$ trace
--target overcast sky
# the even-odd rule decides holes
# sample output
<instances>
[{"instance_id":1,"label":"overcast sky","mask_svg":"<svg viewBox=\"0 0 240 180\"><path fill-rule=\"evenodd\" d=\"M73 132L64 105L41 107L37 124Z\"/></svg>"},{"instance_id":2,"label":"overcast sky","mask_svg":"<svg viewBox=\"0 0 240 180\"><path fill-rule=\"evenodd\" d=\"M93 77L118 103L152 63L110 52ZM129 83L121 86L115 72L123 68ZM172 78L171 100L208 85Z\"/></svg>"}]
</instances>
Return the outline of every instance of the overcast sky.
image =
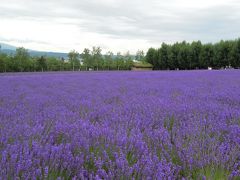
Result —
<instances>
[{"instance_id":1,"label":"overcast sky","mask_svg":"<svg viewBox=\"0 0 240 180\"><path fill-rule=\"evenodd\" d=\"M205 43L210 42L215 42L220 40L235 39L240 37L240 0L0 0L0 42L6 43L18 46L23 46L30 49L50 51L56 51L67 52L74 49L80 52L85 48L90 48L93 46L101 46L104 52L110 50L114 52L120 51L123 53L129 50L133 54L139 49L146 51L149 47L159 47L162 42L171 43L184 40L189 41L200 40Z\"/></svg>"}]
</instances>

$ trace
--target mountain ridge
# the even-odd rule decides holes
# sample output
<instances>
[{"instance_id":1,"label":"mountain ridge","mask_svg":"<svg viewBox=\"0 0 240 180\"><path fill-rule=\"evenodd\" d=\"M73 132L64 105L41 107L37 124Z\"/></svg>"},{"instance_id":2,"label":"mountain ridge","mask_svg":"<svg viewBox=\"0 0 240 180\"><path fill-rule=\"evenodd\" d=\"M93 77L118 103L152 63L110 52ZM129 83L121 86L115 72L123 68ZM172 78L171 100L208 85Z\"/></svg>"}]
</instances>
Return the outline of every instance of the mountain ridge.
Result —
<instances>
[{"instance_id":1,"label":"mountain ridge","mask_svg":"<svg viewBox=\"0 0 240 180\"><path fill-rule=\"evenodd\" d=\"M27 49L30 55L33 56L44 56L51 57L62 58L67 59L68 57L68 53L59 52L43 51L39 51L35 50ZM10 55L14 55L16 52L17 47L9 44L3 43L0 42L0 52L6 53L6 54Z\"/></svg>"},{"instance_id":2,"label":"mountain ridge","mask_svg":"<svg viewBox=\"0 0 240 180\"><path fill-rule=\"evenodd\" d=\"M61 58L68 59L68 53L60 52L43 51L42 51L27 49L29 54L34 57L36 56L38 57L40 56L53 57L61 59ZM0 42L0 52L5 53L9 55L15 55L17 47L9 44L3 43ZM130 55L132 60L133 59L135 58L135 55ZM117 57L117 55L113 55L113 58L116 59Z\"/></svg>"}]
</instances>

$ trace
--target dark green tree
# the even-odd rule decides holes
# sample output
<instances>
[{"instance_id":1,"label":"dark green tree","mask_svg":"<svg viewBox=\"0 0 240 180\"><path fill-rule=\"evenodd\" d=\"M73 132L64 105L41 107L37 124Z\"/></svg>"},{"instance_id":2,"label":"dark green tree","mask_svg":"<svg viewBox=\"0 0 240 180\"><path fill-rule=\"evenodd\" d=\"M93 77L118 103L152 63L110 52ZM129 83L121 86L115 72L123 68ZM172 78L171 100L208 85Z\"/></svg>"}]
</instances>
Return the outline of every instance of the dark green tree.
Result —
<instances>
[{"instance_id":1,"label":"dark green tree","mask_svg":"<svg viewBox=\"0 0 240 180\"><path fill-rule=\"evenodd\" d=\"M196 41L192 42L191 47L191 59L189 63L190 63L190 69L193 69L200 68L200 57L202 46L201 42L200 41L194 42Z\"/></svg>"},{"instance_id":2,"label":"dark green tree","mask_svg":"<svg viewBox=\"0 0 240 180\"><path fill-rule=\"evenodd\" d=\"M190 65L189 56L189 48L188 44L184 41L183 42L179 44L179 49L177 50L179 50L177 58L178 64L178 68L183 70L184 69L189 69L189 63Z\"/></svg>"},{"instance_id":3,"label":"dark green tree","mask_svg":"<svg viewBox=\"0 0 240 180\"><path fill-rule=\"evenodd\" d=\"M47 61L45 57L43 56L41 56L41 57L37 59L38 70L39 68L42 72L47 69Z\"/></svg>"},{"instance_id":4,"label":"dark green tree","mask_svg":"<svg viewBox=\"0 0 240 180\"><path fill-rule=\"evenodd\" d=\"M63 62L55 57L48 57L46 58L47 70L50 71L59 71L61 68L61 63Z\"/></svg>"},{"instance_id":5,"label":"dark green tree","mask_svg":"<svg viewBox=\"0 0 240 180\"><path fill-rule=\"evenodd\" d=\"M156 50L154 48L150 48L147 52L146 54L146 58L145 56L147 62L153 65L155 60L155 56Z\"/></svg>"},{"instance_id":6,"label":"dark green tree","mask_svg":"<svg viewBox=\"0 0 240 180\"><path fill-rule=\"evenodd\" d=\"M8 64L9 60L7 55L3 53L0 52L0 72L7 72L8 68Z\"/></svg>"},{"instance_id":7,"label":"dark green tree","mask_svg":"<svg viewBox=\"0 0 240 180\"><path fill-rule=\"evenodd\" d=\"M94 68L95 69L98 71L101 64L102 58L102 54L101 53L102 49L99 47L95 47L95 45L92 49L92 56Z\"/></svg>"},{"instance_id":8,"label":"dark green tree","mask_svg":"<svg viewBox=\"0 0 240 180\"><path fill-rule=\"evenodd\" d=\"M169 56L169 48L167 44L163 43L162 44L162 45L160 49L159 50L158 62L160 69L168 69L168 65L169 59L168 60Z\"/></svg>"},{"instance_id":9,"label":"dark green tree","mask_svg":"<svg viewBox=\"0 0 240 180\"><path fill-rule=\"evenodd\" d=\"M30 56L27 49L26 49L22 47L16 49L16 53L14 57L14 69L21 72L26 71L28 69Z\"/></svg>"},{"instance_id":10,"label":"dark green tree","mask_svg":"<svg viewBox=\"0 0 240 180\"><path fill-rule=\"evenodd\" d=\"M230 54L231 54L230 57L230 65L235 68L239 68L240 66L240 38L236 40L233 44Z\"/></svg>"},{"instance_id":11,"label":"dark green tree","mask_svg":"<svg viewBox=\"0 0 240 180\"><path fill-rule=\"evenodd\" d=\"M213 45L209 43L210 44L206 44L202 46L202 49L200 57L200 68L205 69L209 67L213 67L214 63L213 65L214 61L214 50Z\"/></svg>"},{"instance_id":12,"label":"dark green tree","mask_svg":"<svg viewBox=\"0 0 240 180\"><path fill-rule=\"evenodd\" d=\"M172 70L179 68L178 57L179 51L179 47L178 43L176 43L172 45L170 49L169 58L168 65L169 63L169 68Z\"/></svg>"}]
</instances>

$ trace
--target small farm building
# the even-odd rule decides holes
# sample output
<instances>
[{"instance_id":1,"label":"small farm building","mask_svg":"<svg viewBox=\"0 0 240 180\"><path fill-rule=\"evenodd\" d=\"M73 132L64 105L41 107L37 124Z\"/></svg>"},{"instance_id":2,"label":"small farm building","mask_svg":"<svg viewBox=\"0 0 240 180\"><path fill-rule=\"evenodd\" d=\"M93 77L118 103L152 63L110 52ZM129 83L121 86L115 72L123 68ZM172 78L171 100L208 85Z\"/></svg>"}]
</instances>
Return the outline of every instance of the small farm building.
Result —
<instances>
[{"instance_id":1,"label":"small farm building","mask_svg":"<svg viewBox=\"0 0 240 180\"><path fill-rule=\"evenodd\" d=\"M149 64L151 63L143 62L134 62L131 69L134 71L149 71L153 70L153 65Z\"/></svg>"}]
</instances>

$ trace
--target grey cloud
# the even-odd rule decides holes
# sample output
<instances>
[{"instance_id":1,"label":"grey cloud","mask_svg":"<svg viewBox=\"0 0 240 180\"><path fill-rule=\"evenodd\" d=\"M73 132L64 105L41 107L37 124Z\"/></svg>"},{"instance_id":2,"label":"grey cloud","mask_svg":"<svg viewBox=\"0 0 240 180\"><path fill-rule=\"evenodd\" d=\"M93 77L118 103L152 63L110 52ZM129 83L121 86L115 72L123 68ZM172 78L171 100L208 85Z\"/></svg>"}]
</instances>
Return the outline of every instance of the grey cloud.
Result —
<instances>
[{"instance_id":1,"label":"grey cloud","mask_svg":"<svg viewBox=\"0 0 240 180\"><path fill-rule=\"evenodd\" d=\"M0 7L0 18L30 18L41 21L57 21L64 24L72 24L87 32L92 32L106 35L112 38L121 39L142 39L157 43L163 41L163 40L168 41L185 39L190 41L199 39L205 42L216 41L222 38L237 38L240 34L240 24L238 23L240 19L240 4L235 0L233 4L225 5L217 5L206 8L188 9L173 8L168 4L176 2L173 0L167 2L151 0L139 1L135 0L129 1L126 0L113 2L109 1L70 0L66 1L62 0L59 1L55 0L50 1L45 0L39 1L23 0L20 5L25 8ZM17 0L11 2L19 3ZM60 19L64 17L64 21Z\"/></svg>"},{"instance_id":2,"label":"grey cloud","mask_svg":"<svg viewBox=\"0 0 240 180\"><path fill-rule=\"evenodd\" d=\"M45 44L45 45L49 43L46 41L40 41L28 39L24 39L18 38L19 39L15 38L7 38L0 36L0 42L10 43L13 42L17 42L25 44L32 43Z\"/></svg>"}]
</instances>

